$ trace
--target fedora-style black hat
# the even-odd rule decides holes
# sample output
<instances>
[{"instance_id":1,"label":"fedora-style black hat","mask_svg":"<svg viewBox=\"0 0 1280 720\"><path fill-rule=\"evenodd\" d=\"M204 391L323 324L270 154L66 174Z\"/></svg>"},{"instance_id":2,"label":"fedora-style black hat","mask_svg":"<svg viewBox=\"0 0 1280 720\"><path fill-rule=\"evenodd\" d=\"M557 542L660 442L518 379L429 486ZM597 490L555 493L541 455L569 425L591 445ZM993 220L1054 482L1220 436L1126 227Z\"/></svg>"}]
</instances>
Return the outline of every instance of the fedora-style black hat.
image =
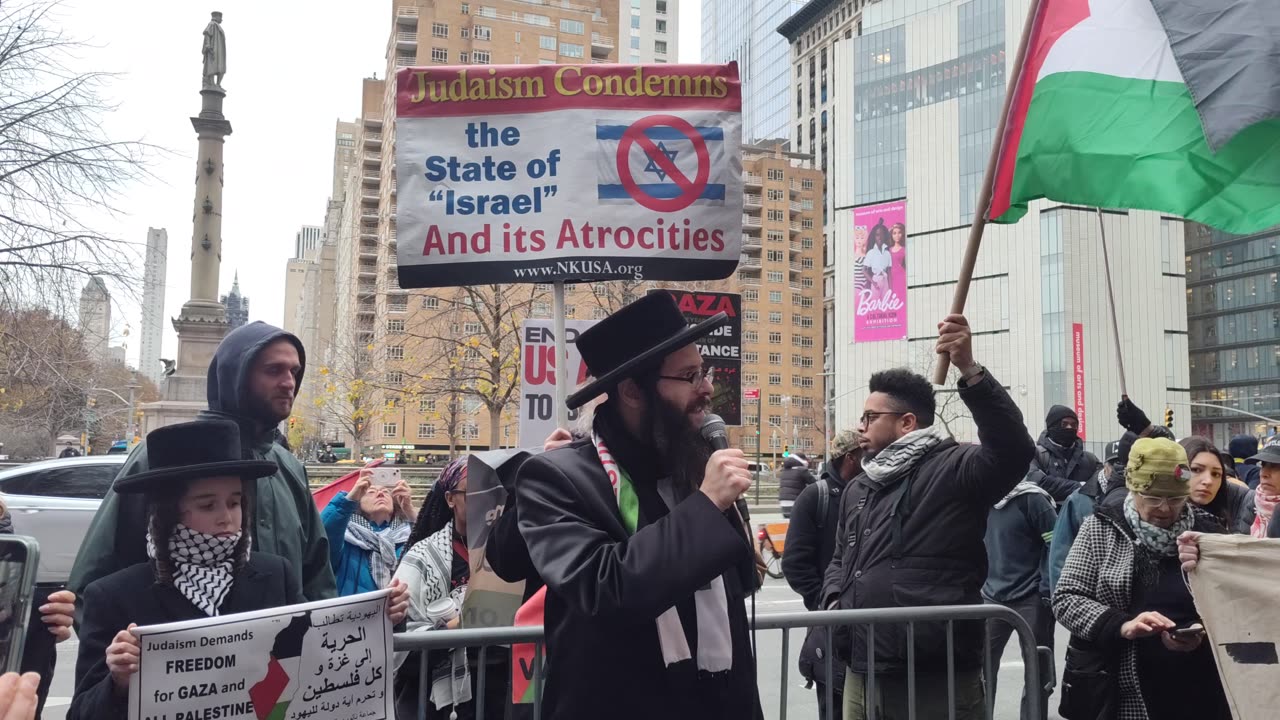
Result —
<instances>
[{"instance_id":1,"label":"fedora-style black hat","mask_svg":"<svg viewBox=\"0 0 1280 720\"><path fill-rule=\"evenodd\" d=\"M242 460L239 426L233 422L218 420L202 420L163 427L147 434L146 443L149 469L144 472L117 479L113 487L119 494L142 493L173 488L174 484L219 476L239 476L248 480L271 475L277 471L276 463L266 460Z\"/></svg>"},{"instance_id":2,"label":"fedora-style black hat","mask_svg":"<svg viewBox=\"0 0 1280 720\"><path fill-rule=\"evenodd\" d=\"M655 292L646 295L622 308L579 335L576 345L590 373L594 379L581 389L568 396L566 403L569 409L577 408L616 385L620 381L659 364L666 355L705 336L728 321L728 316L722 312L692 326L688 326L671 293Z\"/></svg>"}]
</instances>

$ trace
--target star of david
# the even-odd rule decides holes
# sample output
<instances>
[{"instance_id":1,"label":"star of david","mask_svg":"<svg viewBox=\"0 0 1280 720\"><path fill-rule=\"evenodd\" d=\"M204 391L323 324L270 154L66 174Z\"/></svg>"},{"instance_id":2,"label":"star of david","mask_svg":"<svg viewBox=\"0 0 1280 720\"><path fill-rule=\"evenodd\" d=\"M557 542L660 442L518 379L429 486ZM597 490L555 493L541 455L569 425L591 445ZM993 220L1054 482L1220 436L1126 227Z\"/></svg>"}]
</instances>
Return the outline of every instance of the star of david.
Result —
<instances>
[{"instance_id":1,"label":"star of david","mask_svg":"<svg viewBox=\"0 0 1280 720\"><path fill-rule=\"evenodd\" d=\"M659 167L651 156L646 166L644 167L643 172L651 172L656 174L661 181L667 180L667 173L660 167ZM673 163L679 151L667 149L662 141L657 144L657 149Z\"/></svg>"}]
</instances>

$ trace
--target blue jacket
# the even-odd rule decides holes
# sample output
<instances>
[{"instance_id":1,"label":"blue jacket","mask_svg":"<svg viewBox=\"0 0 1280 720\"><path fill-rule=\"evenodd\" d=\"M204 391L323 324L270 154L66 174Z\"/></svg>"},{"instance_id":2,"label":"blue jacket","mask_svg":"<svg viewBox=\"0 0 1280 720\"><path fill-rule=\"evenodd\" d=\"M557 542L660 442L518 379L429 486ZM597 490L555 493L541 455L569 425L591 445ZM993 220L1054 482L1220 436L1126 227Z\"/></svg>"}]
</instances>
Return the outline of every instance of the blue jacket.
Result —
<instances>
[{"instance_id":1,"label":"blue jacket","mask_svg":"<svg viewBox=\"0 0 1280 720\"><path fill-rule=\"evenodd\" d=\"M370 552L345 542L346 530L352 516L358 509L360 503L349 501L346 491L337 493L321 513L321 520L328 537L330 561L337 583L338 596L343 597L380 589L375 582L370 567ZM397 546L397 557L403 553L404 545ZM373 526L380 529L385 526Z\"/></svg>"}]
</instances>

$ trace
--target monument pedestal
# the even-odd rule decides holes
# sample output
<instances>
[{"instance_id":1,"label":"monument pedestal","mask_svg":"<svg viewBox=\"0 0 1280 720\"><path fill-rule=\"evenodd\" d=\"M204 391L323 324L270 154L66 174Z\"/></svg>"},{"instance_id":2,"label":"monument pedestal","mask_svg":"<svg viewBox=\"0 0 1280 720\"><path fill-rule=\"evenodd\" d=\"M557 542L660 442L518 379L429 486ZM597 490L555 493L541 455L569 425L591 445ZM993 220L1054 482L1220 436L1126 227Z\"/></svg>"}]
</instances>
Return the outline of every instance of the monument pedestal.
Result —
<instances>
[{"instance_id":1,"label":"monument pedestal","mask_svg":"<svg viewBox=\"0 0 1280 720\"><path fill-rule=\"evenodd\" d=\"M172 321L178 336L178 354L175 373L164 380L162 391L163 400L141 406L144 413L143 430L147 432L167 425L194 420L199 412L207 409L207 372L218 346L228 330L224 308L221 303L193 300L184 305L180 316Z\"/></svg>"}]
</instances>

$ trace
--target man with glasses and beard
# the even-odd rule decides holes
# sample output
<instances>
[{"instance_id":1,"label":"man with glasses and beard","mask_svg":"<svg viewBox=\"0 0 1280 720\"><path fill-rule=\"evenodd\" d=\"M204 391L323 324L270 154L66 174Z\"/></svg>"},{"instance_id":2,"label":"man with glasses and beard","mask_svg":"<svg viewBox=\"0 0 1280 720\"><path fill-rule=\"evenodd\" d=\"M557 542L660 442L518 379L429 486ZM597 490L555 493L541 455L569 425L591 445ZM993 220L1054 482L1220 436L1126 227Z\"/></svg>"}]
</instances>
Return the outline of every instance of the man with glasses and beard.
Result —
<instances>
[{"instance_id":1,"label":"man with glasses and beard","mask_svg":"<svg viewBox=\"0 0 1280 720\"><path fill-rule=\"evenodd\" d=\"M958 394L971 413L980 444L959 444L934 428L936 402L930 381L903 368L873 373L858 430L862 435L862 471L844 491L836 534L837 547L824 579L822 607L838 609L980 604L988 567L984 540L988 511L1024 477L1035 451L1019 410L1002 385L972 357L970 327L963 315L951 314L940 323L936 353L947 355L959 373ZM832 652L846 664L844 720L862 720L868 717L908 717L909 689L914 679L916 717L948 718L948 660L954 660L955 719L976 720L985 716L982 674L983 622L955 622L953 638L948 639L946 623L914 623L914 678L909 679L908 627L904 625L853 626L836 631ZM953 658L946 656L953 639Z\"/></svg>"},{"instance_id":2,"label":"man with glasses and beard","mask_svg":"<svg viewBox=\"0 0 1280 720\"><path fill-rule=\"evenodd\" d=\"M593 380L567 399L572 410L605 393L608 399L596 407L589 435L526 461L515 482L520 526L533 565L546 584L545 618L547 661L544 715L567 720L606 718L747 719L762 717L743 598L755 588L754 557L733 503L751 487L745 455L735 448L713 452L699 431L711 399L712 385L695 342L726 322L723 312L689 328L669 293L652 293L630 304L578 336L577 346Z\"/></svg>"}]
</instances>

